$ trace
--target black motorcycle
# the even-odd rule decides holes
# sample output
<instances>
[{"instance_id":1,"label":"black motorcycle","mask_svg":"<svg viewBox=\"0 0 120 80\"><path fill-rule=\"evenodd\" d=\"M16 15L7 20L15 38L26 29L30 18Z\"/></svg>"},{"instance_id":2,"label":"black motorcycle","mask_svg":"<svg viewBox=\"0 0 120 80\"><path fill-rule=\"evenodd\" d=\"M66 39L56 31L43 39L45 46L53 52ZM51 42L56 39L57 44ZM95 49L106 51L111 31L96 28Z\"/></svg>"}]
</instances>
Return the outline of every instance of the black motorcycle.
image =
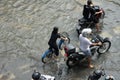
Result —
<instances>
[{"instance_id":1,"label":"black motorcycle","mask_svg":"<svg viewBox=\"0 0 120 80\"><path fill-rule=\"evenodd\" d=\"M87 80L98 80L103 76L107 75L106 74L104 69L96 69L92 72L93 73L89 75Z\"/></svg>"},{"instance_id":2,"label":"black motorcycle","mask_svg":"<svg viewBox=\"0 0 120 80\"><path fill-rule=\"evenodd\" d=\"M110 48L111 46L111 40L110 42L109 38L106 37L104 38L97 34L92 34L92 36L91 41L94 42L101 42L102 44L103 45L93 46L90 47L92 55L95 55L93 54L97 52L99 55L102 54L106 53ZM83 52L79 51L80 52L74 52L69 55L67 61L66 60L66 65L70 68L80 64L81 63L85 61L87 57L85 56Z\"/></svg>"},{"instance_id":3,"label":"black motorcycle","mask_svg":"<svg viewBox=\"0 0 120 80\"><path fill-rule=\"evenodd\" d=\"M95 25L94 20L98 18L96 17L99 17L99 21L101 22L99 22L102 27L103 25L103 21L105 14L105 12L102 8L101 10L99 6L95 6L94 9L96 11L102 10L102 13L98 15L93 14L95 15L93 15L91 20L88 20L84 18L84 17L78 20L78 25L76 26L76 30L78 34L79 35L84 28L89 28L94 29L95 27Z\"/></svg>"},{"instance_id":4,"label":"black motorcycle","mask_svg":"<svg viewBox=\"0 0 120 80\"><path fill-rule=\"evenodd\" d=\"M115 80L114 76L110 75L107 75L104 68L101 67L100 69L96 69L89 75L87 80L100 80L102 76L105 77L105 80Z\"/></svg>"}]
</instances>

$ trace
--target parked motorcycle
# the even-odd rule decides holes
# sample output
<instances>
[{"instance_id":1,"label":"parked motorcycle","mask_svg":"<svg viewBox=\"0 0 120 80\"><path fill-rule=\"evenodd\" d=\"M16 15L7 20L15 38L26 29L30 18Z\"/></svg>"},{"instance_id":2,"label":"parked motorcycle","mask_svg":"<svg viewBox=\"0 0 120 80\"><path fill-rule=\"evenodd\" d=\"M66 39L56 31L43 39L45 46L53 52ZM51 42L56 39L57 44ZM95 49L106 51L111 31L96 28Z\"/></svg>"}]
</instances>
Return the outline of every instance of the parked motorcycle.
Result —
<instances>
[{"instance_id":1,"label":"parked motorcycle","mask_svg":"<svg viewBox=\"0 0 120 80\"><path fill-rule=\"evenodd\" d=\"M78 34L79 35L84 28L91 28L91 29L95 28L95 24L92 19L92 21L90 21L86 20L84 17L78 20L78 25L76 26L76 30ZM93 16L94 20L96 17L99 17L100 22L99 22L102 26L103 24L103 20L105 15L105 11L101 8L100 10L99 6L95 6L94 9L97 11L102 10L102 13L99 15L98 16L94 15Z\"/></svg>"},{"instance_id":2,"label":"parked motorcycle","mask_svg":"<svg viewBox=\"0 0 120 80\"><path fill-rule=\"evenodd\" d=\"M43 54L41 59L43 63L46 63L51 61L52 59L53 61L53 57L54 59L56 55L55 54L55 50L52 48L53 49L49 48L43 53ZM62 45L66 45L66 44L70 43L70 39L68 33L67 32L63 32L59 34L61 35L60 36L64 37L68 39L67 41L60 39L61 40L57 40L57 44L59 49L61 49Z\"/></svg>"},{"instance_id":3,"label":"parked motorcycle","mask_svg":"<svg viewBox=\"0 0 120 80\"><path fill-rule=\"evenodd\" d=\"M92 34L91 37L92 35L91 41L96 43L97 42L101 42L102 44L103 45L93 46L90 47L92 55L94 55L94 53L98 52L96 53L100 54L98 55L106 53L110 48L111 46L111 40L110 42L109 38L106 37L104 38L97 34ZM66 60L66 65L70 68L75 66L81 63L86 60L87 57L85 56L83 52L79 51L78 52L74 51L73 53L69 54L67 55L69 55L67 61Z\"/></svg>"}]
</instances>

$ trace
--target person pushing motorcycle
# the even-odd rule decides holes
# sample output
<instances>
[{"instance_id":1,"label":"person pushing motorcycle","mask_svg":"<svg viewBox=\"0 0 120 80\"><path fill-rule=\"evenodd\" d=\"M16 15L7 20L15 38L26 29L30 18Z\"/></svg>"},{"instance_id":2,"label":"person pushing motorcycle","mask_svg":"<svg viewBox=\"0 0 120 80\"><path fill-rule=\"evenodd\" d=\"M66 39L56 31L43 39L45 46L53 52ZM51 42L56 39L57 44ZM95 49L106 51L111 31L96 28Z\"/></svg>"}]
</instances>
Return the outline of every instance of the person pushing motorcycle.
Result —
<instances>
[{"instance_id":1,"label":"person pushing motorcycle","mask_svg":"<svg viewBox=\"0 0 120 80\"><path fill-rule=\"evenodd\" d=\"M48 44L50 47L50 49L54 49L55 51L56 56L60 55L59 54L59 50L57 45L56 42L57 39L60 38L64 40L67 40L67 38L61 37L59 33L58 32L58 27L54 27L52 32L51 35L50 39L49 40Z\"/></svg>"},{"instance_id":2,"label":"person pushing motorcycle","mask_svg":"<svg viewBox=\"0 0 120 80\"><path fill-rule=\"evenodd\" d=\"M101 10L101 9L97 11L95 11L94 7L95 9L95 7L92 2L92 0L88 0L87 3L87 5L84 5L83 11L83 15L86 20L91 22L92 20L94 22L98 33L100 31L99 22L99 16L102 15L100 14L104 12Z\"/></svg>"},{"instance_id":3,"label":"person pushing motorcycle","mask_svg":"<svg viewBox=\"0 0 120 80\"><path fill-rule=\"evenodd\" d=\"M92 32L93 31L89 28L84 28L86 29L83 29L81 34L79 35L80 47L80 48L85 55L87 56L88 64L89 64L88 67L93 68L94 67L91 63L91 55L92 57L90 47L91 45L95 46L98 45L102 45L102 43L100 42L96 43L92 43L89 38L89 37Z\"/></svg>"}]
</instances>

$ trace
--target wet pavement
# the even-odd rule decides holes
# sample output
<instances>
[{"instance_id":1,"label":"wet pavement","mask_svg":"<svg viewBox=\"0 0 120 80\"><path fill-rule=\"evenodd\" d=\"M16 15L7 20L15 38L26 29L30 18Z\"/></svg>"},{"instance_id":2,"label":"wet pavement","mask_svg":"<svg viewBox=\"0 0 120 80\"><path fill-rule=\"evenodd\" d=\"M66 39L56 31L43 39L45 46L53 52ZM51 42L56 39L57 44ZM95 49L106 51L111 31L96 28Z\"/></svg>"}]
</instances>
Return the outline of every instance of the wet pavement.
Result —
<instances>
[{"instance_id":1,"label":"wet pavement","mask_svg":"<svg viewBox=\"0 0 120 80\"><path fill-rule=\"evenodd\" d=\"M41 56L44 51L48 48L48 44L47 43L50 36L51 31L54 26L58 26L60 30L60 32L65 31L69 33L70 35L71 43L75 46L79 47L79 43L76 31L75 32L76 23L77 25L77 20L82 17L82 12L83 6L86 2L86 0L0 0L0 80L30 80L34 69L36 69L42 73L43 74L47 74L51 75L56 76L57 80L86 80L88 76L94 69L84 68L79 67L75 68L69 70L66 65L64 60L62 56L61 55L58 62L54 62L47 64L43 64L41 61ZM105 14L103 29L101 35L105 37L109 37L112 43L112 45L109 51L105 54L100 56L100 58L95 58L93 61L94 66L95 64L95 68L99 68L101 66L105 69L107 74L109 74L113 75L116 79L116 80L120 80L119 75L120 77L120 46L119 48L120 42L120 15L119 17L120 11L120 0L93 0L93 3L98 5L103 8L104 8L106 15Z\"/></svg>"}]
</instances>

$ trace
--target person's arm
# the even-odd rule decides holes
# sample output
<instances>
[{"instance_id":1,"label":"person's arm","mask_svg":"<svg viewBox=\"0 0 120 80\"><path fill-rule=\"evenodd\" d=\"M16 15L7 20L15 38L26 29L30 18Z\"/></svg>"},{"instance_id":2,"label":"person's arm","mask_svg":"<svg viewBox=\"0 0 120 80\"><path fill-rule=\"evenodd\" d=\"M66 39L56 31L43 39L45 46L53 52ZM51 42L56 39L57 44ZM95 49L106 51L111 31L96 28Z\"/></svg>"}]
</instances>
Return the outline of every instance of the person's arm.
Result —
<instances>
[{"instance_id":1,"label":"person's arm","mask_svg":"<svg viewBox=\"0 0 120 80\"><path fill-rule=\"evenodd\" d=\"M59 37L63 40L68 40L67 37Z\"/></svg>"},{"instance_id":2,"label":"person's arm","mask_svg":"<svg viewBox=\"0 0 120 80\"><path fill-rule=\"evenodd\" d=\"M96 43L92 43L91 45L95 46L100 45L102 45L102 43L100 42Z\"/></svg>"},{"instance_id":3,"label":"person's arm","mask_svg":"<svg viewBox=\"0 0 120 80\"><path fill-rule=\"evenodd\" d=\"M96 46L99 44L97 43L93 43L90 45Z\"/></svg>"},{"instance_id":4,"label":"person's arm","mask_svg":"<svg viewBox=\"0 0 120 80\"><path fill-rule=\"evenodd\" d=\"M100 11L95 13L95 14L99 14L103 12L102 11L101 9Z\"/></svg>"}]
</instances>

